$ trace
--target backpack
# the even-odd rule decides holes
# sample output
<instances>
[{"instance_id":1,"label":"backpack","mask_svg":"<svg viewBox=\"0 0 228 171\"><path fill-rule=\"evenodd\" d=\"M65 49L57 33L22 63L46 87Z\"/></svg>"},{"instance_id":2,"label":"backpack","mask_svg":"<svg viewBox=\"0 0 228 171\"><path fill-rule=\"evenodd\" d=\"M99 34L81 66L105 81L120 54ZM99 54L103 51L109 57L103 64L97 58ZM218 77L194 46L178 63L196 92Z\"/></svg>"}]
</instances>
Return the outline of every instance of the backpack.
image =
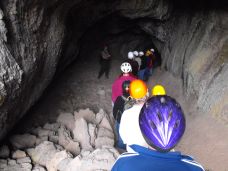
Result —
<instances>
[{"instance_id":1,"label":"backpack","mask_svg":"<svg viewBox=\"0 0 228 171\"><path fill-rule=\"evenodd\" d=\"M129 96L128 98L126 98L122 96L123 98L125 98L124 100L125 100L125 103L124 103L124 110L123 111L125 111L125 110L129 109L134 106L133 105L136 103L135 99L132 98ZM126 100L125 100L126 99Z\"/></svg>"}]
</instances>

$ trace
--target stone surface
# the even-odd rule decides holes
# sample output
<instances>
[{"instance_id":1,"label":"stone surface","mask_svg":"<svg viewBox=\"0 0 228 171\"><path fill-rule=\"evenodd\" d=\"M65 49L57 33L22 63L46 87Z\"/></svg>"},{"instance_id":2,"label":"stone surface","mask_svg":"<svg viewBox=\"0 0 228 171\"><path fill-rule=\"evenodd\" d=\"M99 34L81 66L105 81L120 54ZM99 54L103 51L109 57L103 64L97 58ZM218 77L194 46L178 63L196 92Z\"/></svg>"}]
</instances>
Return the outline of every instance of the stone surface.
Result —
<instances>
[{"instance_id":1,"label":"stone surface","mask_svg":"<svg viewBox=\"0 0 228 171\"><path fill-rule=\"evenodd\" d=\"M75 127L73 131L74 139L74 140L79 142L80 143L80 147L83 149L88 150L92 150L92 147L90 143L90 139L88 127L87 123L84 118L80 118L78 119L77 119L75 123Z\"/></svg>"},{"instance_id":2,"label":"stone surface","mask_svg":"<svg viewBox=\"0 0 228 171\"><path fill-rule=\"evenodd\" d=\"M111 168L112 166L119 154L114 148L110 148L104 147L105 148L97 149L91 153L90 152L83 156L78 156L71 161L66 169L66 171L83 170L83 171L100 170L111 170Z\"/></svg>"},{"instance_id":3,"label":"stone surface","mask_svg":"<svg viewBox=\"0 0 228 171\"><path fill-rule=\"evenodd\" d=\"M95 119L95 115L93 111L92 111L88 108L86 109L81 109L77 112L74 112L75 121L76 120L77 120L81 118L84 118L86 122L93 123L94 123Z\"/></svg>"},{"instance_id":4,"label":"stone surface","mask_svg":"<svg viewBox=\"0 0 228 171\"><path fill-rule=\"evenodd\" d=\"M23 157L25 158L21 158L17 159L17 162L18 164L31 163L31 159L28 157Z\"/></svg>"},{"instance_id":5,"label":"stone surface","mask_svg":"<svg viewBox=\"0 0 228 171\"><path fill-rule=\"evenodd\" d=\"M44 142L34 148L30 149L27 150L28 155L31 157L32 161L42 166L46 166L58 151L57 152L56 148L53 143L48 141L44 141Z\"/></svg>"},{"instance_id":6,"label":"stone surface","mask_svg":"<svg viewBox=\"0 0 228 171\"><path fill-rule=\"evenodd\" d=\"M58 143L62 146L68 151L74 155L76 156L77 155L80 153L80 147L79 142L74 141L71 136L70 131L68 130L63 126L61 126L58 132L59 136L59 138Z\"/></svg>"},{"instance_id":7,"label":"stone surface","mask_svg":"<svg viewBox=\"0 0 228 171\"><path fill-rule=\"evenodd\" d=\"M60 151L62 152L57 152L50 161L51 162L48 162L46 166L48 171L57 171L58 165L61 161L72 157L72 156L65 151ZM67 167L66 165L66 167L65 170Z\"/></svg>"},{"instance_id":8,"label":"stone surface","mask_svg":"<svg viewBox=\"0 0 228 171\"><path fill-rule=\"evenodd\" d=\"M73 130L75 126L74 124L75 122L74 116L70 113L60 113L60 114L57 119L57 122L60 123L66 127L70 130Z\"/></svg>"},{"instance_id":9,"label":"stone surface","mask_svg":"<svg viewBox=\"0 0 228 171\"><path fill-rule=\"evenodd\" d=\"M25 152L20 150L16 150L12 155L13 160L14 159L18 159L26 157L26 153Z\"/></svg>"},{"instance_id":10,"label":"stone surface","mask_svg":"<svg viewBox=\"0 0 228 171\"><path fill-rule=\"evenodd\" d=\"M7 145L4 145L0 147L0 158L8 158L10 154L10 151Z\"/></svg>"},{"instance_id":11,"label":"stone surface","mask_svg":"<svg viewBox=\"0 0 228 171\"><path fill-rule=\"evenodd\" d=\"M14 135L11 137L10 138L10 142L14 148L18 149L22 149L34 147L36 142L36 136L29 134L24 134L20 135Z\"/></svg>"},{"instance_id":12,"label":"stone surface","mask_svg":"<svg viewBox=\"0 0 228 171\"><path fill-rule=\"evenodd\" d=\"M33 171L45 171L47 170L43 167L39 165L35 165L32 170Z\"/></svg>"}]
</instances>

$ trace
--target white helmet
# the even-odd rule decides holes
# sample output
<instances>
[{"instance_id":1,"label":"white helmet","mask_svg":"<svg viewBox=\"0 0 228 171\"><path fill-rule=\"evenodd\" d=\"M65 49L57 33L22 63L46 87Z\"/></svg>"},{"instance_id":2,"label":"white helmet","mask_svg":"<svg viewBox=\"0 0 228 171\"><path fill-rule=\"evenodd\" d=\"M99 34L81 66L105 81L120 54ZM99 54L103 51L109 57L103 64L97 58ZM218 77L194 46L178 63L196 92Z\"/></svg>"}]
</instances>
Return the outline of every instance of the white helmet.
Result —
<instances>
[{"instance_id":1,"label":"white helmet","mask_svg":"<svg viewBox=\"0 0 228 171\"><path fill-rule=\"evenodd\" d=\"M133 52L128 52L128 59L133 59L134 57L134 56Z\"/></svg>"},{"instance_id":2,"label":"white helmet","mask_svg":"<svg viewBox=\"0 0 228 171\"><path fill-rule=\"evenodd\" d=\"M139 56L138 51L135 51L133 52L134 56L138 56L138 54Z\"/></svg>"},{"instance_id":3,"label":"white helmet","mask_svg":"<svg viewBox=\"0 0 228 171\"><path fill-rule=\"evenodd\" d=\"M143 56L144 54L144 52L140 51L139 54L139 56Z\"/></svg>"},{"instance_id":4,"label":"white helmet","mask_svg":"<svg viewBox=\"0 0 228 171\"><path fill-rule=\"evenodd\" d=\"M153 47L152 49L150 49L151 52L155 52L154 51Z\"/></svg>"},{"instance_id":5,"label":"white helmet","mask_svg":"<svg viewBox=\"0 0 228 171\"><path fill-rule=\"evenodd\" d=\"M127 73L131 72L132 70L132 68L130 64L131 63L125 62L121 64L120 68L122 72L126 74Z\"/></svg>"}]
</instances>

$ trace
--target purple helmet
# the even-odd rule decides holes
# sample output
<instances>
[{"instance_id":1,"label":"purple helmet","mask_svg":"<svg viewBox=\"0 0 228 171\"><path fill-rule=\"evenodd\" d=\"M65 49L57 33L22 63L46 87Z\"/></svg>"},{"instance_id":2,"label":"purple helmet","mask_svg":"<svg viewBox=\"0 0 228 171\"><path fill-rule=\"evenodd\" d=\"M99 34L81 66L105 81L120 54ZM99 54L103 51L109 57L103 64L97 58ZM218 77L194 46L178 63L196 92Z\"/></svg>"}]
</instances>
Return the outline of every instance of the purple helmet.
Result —
<instances>
[{"instance_id":1,"label":"purple helmet","mask_svg":"<svg viewBox=\"0 0 228 171\"><path fill-rule=\"evenodd\" d=\"M139 117L139 123L141 131L144 137L148 144L152 146L154 148L162 152L167 152L171 150L179 141L184 133L185 129L185 119L184 114L180 106L176 101L176 100L170 97L165 95L166 96L155 96L148 99L141 110Z\"/></svg>"}]
</instances>

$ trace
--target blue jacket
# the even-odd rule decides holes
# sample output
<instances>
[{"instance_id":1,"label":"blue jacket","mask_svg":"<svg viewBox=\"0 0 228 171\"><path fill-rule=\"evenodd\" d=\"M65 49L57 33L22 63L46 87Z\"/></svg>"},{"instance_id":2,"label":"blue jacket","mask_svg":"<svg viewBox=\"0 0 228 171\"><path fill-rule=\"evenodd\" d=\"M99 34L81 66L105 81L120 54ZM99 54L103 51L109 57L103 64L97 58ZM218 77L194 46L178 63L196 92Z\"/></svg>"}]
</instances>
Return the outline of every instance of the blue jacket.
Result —
<instances>
[{"instance_id":1,"label":"blue jacket","mask_svg":"<svg viewBox=\"0 0 228 171\"><path fill-rule=\"evenodd\" d=\"M134 153L124 153L119 156L118 160L117 160L112 168L112 171L204 171L203 167L199 164L193 160L194 159L188 156L184 155L183 155L179 152L173 152L163 153L156 151L140 146L136 145L131 145L130 147L136 152Z\"/></svg>"}]
</instances>

